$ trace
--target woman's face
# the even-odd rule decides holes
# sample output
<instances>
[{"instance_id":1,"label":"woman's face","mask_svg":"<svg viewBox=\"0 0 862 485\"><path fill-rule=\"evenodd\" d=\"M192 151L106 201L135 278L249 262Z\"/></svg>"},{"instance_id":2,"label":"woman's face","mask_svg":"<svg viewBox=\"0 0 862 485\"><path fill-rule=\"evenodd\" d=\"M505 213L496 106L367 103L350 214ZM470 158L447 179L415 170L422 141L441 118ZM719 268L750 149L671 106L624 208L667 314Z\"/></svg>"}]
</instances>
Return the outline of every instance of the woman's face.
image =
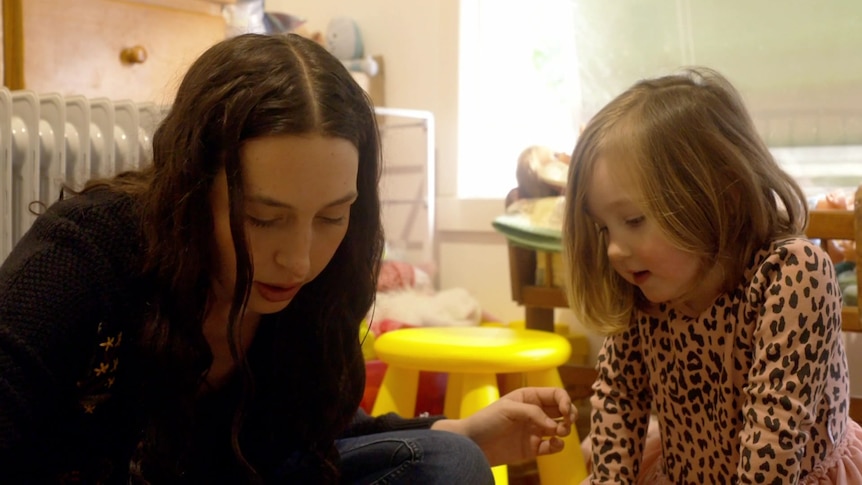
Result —
<instances>
[{"instance_id":1,"label":"woman's face","mask_svg":"<svg viewBox=\"0 0 862 485\"><path fill-rule=\"evenodd\" d=\"M247 243L253 267L253 281L246 314L266 314L278 312L286 307L304 284L314 279L328 263L346 234L351 206L357 198L358 151L352 143L344 139L310 135L304 136L280 135L255 139L246 142L240 152L245 198L243 202ZM226 174L223 168L216 176L210 198L213 216L217 258L213 284L214 297L219 301L229 303L232 299L236 275L236 265L230 227Z\"/></svg>"}]
</instances>

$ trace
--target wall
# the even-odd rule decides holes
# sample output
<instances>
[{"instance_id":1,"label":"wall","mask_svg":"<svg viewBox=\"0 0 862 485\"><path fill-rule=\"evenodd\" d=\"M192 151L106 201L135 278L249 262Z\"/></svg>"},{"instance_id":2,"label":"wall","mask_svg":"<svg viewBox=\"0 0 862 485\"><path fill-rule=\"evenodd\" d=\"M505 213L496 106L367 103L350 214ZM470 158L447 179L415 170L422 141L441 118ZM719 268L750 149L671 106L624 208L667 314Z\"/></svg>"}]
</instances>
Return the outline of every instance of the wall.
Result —
<instances>
[{"instance_id":1,"label":"wall","mask_svg":"<svg viewBox=\"0 0 862 485\"><path fill-rule=\"evenodd\" d=\"M389 107L429 110L435 114L437 126L437 193L439 257L438 266L441 287L464 287L477 297L489 312L505 321L523 319L523 311L510 300L507 251L505 240L491 229L490 220L502 211L502 200L469 202L467 207L455 200L456 149L457 145L458 27L459 0L449 0L393 2L389 0L340 1L336 0L266 0L266 10L290 13L307 19L306 27L311 31L325 32L327 23L333 16L344 15L354 18L361 29L367 54L383 56L385 65L385 100Z\"/></svg>"},{"instance_id":2,"label":"wall","mask_svg":"<svg viewBox=\"0 0 862 485\"><path fill-rule=\"evenodd\" d=\"M430 2L393 2L386 0L345 1L337 0L266 0L266 10L290 13L307 19L306 27L311 31L325 32L328 21L335 16L345 15L354 19L360 27L364 41L366 54L383 55L385 66L385 97L388 105L392 107L428 110L435 113L440 129L437 144L441 159L453 160L455 151L455 121L457 114L457 26L458 0L445 0Z\"/></svg>"}]
</instances>

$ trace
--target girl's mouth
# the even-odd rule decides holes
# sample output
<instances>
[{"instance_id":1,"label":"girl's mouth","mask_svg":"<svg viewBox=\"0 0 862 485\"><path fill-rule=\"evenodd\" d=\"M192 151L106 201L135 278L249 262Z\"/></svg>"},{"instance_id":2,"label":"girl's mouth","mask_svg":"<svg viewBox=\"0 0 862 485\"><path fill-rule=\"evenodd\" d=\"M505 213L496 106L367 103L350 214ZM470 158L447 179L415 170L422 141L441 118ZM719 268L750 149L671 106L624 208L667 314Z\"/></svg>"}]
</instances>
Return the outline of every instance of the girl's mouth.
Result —
<instances>
[{"instance_id":1,"label":"girl's mouth","mask_svg":"<svg viewBox=\"0 0 862 485\"><path fill-rule=\"evenodd\" d=\"M632 273L634 281L636 285L639 285L646 281L650 274L649 271L637 271Z\"/></svg>"}]
</instances>

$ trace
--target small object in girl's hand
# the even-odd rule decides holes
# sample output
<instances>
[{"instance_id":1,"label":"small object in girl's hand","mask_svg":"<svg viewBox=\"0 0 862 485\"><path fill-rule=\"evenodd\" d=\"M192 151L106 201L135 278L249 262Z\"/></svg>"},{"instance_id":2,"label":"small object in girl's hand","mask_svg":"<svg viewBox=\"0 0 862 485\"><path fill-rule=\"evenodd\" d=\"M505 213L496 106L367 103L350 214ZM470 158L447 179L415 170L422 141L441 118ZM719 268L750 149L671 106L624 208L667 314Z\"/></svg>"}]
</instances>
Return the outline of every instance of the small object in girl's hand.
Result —
<instances>
[{"instance_id":1,"label":"small object in girl's hand","mask_svg":"<svg viewBox=\"0 0 862 485\"><path fill-rule=\"evenodd\" d=\"M571 416L572 420L573 422L576 411L574 404L572 404L571 407L570 418ZM559 417L552 418L555 422L560 422L564 421L565 416L561 416Z\"/></svg>"}]
</instances>

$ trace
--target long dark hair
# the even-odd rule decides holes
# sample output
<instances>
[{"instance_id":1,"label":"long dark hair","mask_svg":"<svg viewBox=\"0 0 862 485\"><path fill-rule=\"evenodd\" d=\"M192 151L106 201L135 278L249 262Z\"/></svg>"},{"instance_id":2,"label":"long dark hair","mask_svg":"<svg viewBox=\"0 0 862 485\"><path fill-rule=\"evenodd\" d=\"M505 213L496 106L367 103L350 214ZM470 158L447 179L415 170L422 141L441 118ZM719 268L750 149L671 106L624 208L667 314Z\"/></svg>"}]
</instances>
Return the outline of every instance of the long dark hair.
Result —
<instances>
[{"instance_id":1,"label":"long dark hair","mask_svg":"<svg viewBox=\"0 0 862 485\"><path fill-rule=\"evenodd\" d=\"M312 134L347 139L359 150L358 198L352 206L347 234L328 265L315 280L307 284L284 311L264 318L248 362L240 355L236 342L230 341L232 352L238 361L243 391L230 434L233 452L251 477L257 477L293 449L313 456L322 480L335 480L338 474L334 440L356 412L364 386L364 368L359 343L359 324L373 302L383 241L378 192L380 157L378 130L370 100L339 61L318 44L296 35L272 36L249 34L228 39L211 47L193 63L180 85L174 103L153 137L153 165L145 170L90 184L133 193L139 201L147 250L145 273L157 281L151 316L143 331L143 349L151 367L145 380L151 414L143 449L145 475L168 476L180 472L175 465L188 441L196 393L213 357L201 332L214 270L213 222L208 200L215 175L223 167L227 175L231 231L235 249L237 274L227 334L234 336L253 277L244 231L243 187L239 154L241 145L249 139L278 134ZM245 456L251 447L262 451Z\"/></svg>"}]
</instances>

